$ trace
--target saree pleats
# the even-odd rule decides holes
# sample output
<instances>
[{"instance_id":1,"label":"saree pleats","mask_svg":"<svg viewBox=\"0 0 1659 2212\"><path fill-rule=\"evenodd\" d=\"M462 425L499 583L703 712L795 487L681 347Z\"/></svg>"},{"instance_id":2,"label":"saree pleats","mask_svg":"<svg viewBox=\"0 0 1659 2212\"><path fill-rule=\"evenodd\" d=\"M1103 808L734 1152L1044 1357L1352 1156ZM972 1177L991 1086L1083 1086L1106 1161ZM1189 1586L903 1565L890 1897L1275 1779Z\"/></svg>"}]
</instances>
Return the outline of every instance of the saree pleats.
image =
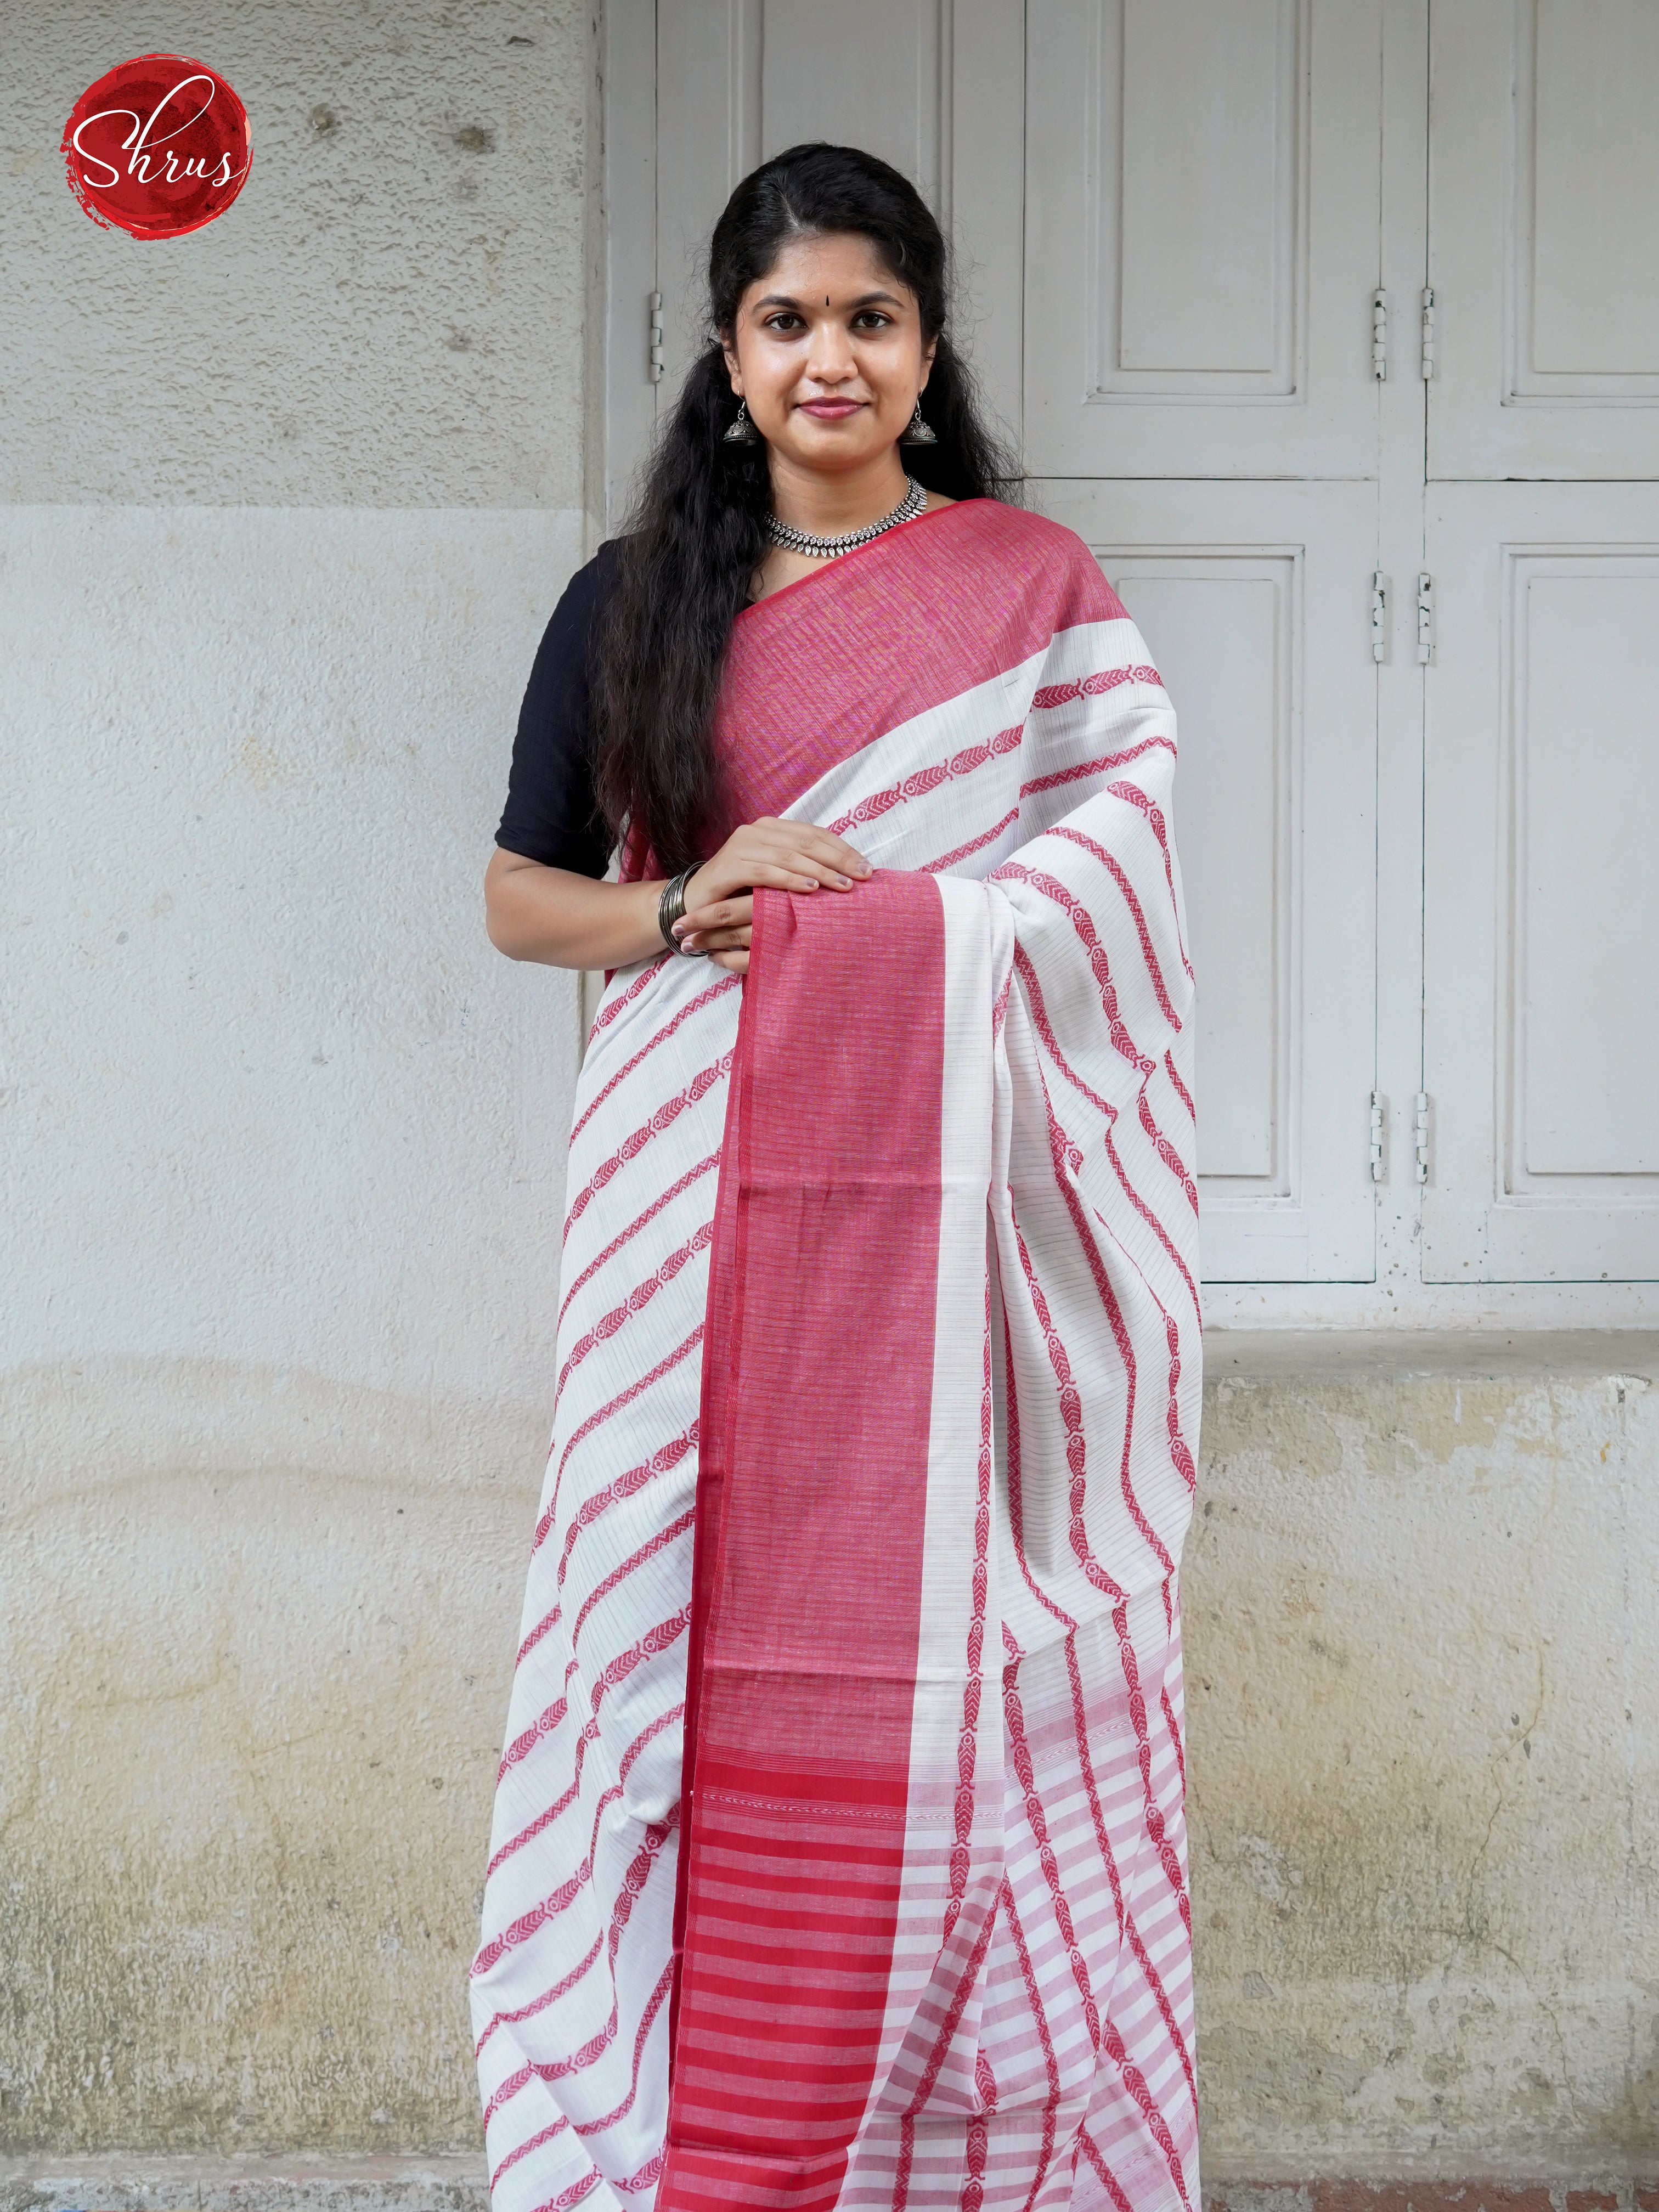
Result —
<instances>
[{"instance_id":1,"label":"saree pleats","mask_svg":"<svg viewBox=\"0 0 1659 2212\"><path fill-rule=\"evenodd\" d=\"M1174 719L1142 643L1078 540L1034 517L974 501L911 524L739 618L720 713L734 819L782 811L836 828L878 871L847 896L760 894L748 978L666 958L611 979L584 1061L570 1155L553 1443L532 1554L471 1991L496 2212L595 2207L1198 2207L1176 1569L1193 1490L1200 1377L1189 973L1170 821Z\"/></svg>"}]
</instances>

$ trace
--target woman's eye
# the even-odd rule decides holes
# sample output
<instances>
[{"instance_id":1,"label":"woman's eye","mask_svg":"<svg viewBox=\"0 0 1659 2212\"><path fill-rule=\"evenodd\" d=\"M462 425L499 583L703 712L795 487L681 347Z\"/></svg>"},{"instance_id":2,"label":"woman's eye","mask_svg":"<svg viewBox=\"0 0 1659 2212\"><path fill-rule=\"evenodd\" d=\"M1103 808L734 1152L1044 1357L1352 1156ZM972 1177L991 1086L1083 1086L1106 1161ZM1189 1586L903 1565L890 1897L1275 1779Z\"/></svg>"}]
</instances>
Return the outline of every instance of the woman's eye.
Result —
<instances>
[{"instance_id":1,"label":"woman's eye","mask_svg":"<svg viewBox=\"0 0 1659 2212\"><path fill-rule=\"evenodd\" d=\"M791 334L796 330L803 326L801 317L788 312L781 312L767 319L766 327L781 334Z\"/></svg>"},{"instance_id":2,"label":"woman's eye","mask_svg":"<svg viewBox=\"0 0 1659 2212\"><path fill-rule=\"evenodd\" d=\"M879 311L870 310L862 312L856 319L858 325L869 330L883 329L890 325L890 319Z\"/></svg>"}]
</instances>

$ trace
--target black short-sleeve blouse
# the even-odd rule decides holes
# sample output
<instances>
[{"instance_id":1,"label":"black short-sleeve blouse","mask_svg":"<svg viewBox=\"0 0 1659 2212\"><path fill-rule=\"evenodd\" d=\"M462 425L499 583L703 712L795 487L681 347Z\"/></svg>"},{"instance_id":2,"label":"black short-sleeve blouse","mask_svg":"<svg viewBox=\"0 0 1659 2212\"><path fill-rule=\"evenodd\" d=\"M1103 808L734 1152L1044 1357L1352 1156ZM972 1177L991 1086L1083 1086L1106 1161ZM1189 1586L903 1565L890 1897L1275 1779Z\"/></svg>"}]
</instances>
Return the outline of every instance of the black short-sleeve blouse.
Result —
<instances>
[{"instance_id":1,"label":"black short-sleeve blouse","mask_svg":"<svg viewBox=\"0 0 1659 2212\"><path fill-rule=\"evenodd\" d=\"M590 740L589 645L594 616L614 578L617 543L610 540L570 580L545 629L525 694L512 756L507 804L495 838L497 846L528 859L594 878L605 876L611 842L596 805Z\"/></svg>"}]
</instances>

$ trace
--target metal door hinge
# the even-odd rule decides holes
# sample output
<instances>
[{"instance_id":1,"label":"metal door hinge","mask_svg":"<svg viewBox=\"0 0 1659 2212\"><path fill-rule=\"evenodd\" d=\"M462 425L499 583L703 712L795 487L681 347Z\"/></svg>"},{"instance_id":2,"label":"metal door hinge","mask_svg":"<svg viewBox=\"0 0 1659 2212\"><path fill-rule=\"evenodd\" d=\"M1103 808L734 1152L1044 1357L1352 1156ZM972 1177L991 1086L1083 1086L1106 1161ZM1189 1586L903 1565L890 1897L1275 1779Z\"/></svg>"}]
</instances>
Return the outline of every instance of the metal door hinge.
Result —
<instances>
[{"instance_id":1,"label":"metal door hinge","mask_svg":"<svg viewBox=\"0 0 1659 2212\"><path fill-rule=\"evenodd\" d=\"M1380 568L1374 572L1371 590L1370 618L1371 656L1375 663L1382 663L1385 658L1387 625L1388 579Z\"/></svg>"},{"instance_id":2,"label":"metal door hinge","mask_svg":"<svg viewBox=\"0 0 1659 2212\"><path fill-rule=\"evenodd\" d=\"M1386 293L1379 288L1372 295L1372 336L1371 357L1374 377L1378 380L1385 380L1387 372L1388 307Z\"/></svg>"},{"instance_id":3,"label":"metal door hinge","mask_svg":"<svg viewBox=\"0 0 1659 2212\"><path fill-rule=\"evenodd\" d=\"M1385 1179L1383 1158L1384 1115L1383 1102L1380 1092L1372 1091L1370 1102L1370 1174L1374 1183L1382 1183Z\"/></svg>"},{"instance_id":4,"label":"metal door hinge","mask_svg":"<svg viewBox=\"0 0 1659 2212\"><path fill-rule=\"evenodd\" d=\"M664 374L665 363L663 344L663 300L660 292L652 292L648 301L649 313L648 378L653 383L660 381Z\"/></svg>"},{"instance_id":5,"label":"metal door hinge","mask_svg":"<svg viewBox=\"0 0 1659 2212\"><path fill-rule=\"evenodd\" d=\"M1430 1150L1429 1099L1427 1093L1419 1091L1414 1098L1415 1182L1426 1185L1429 1176Z\"/></svg>"},{"instance_id":6,"label":"metal door hinge","mask_svg":"<svg viewBox=\"0 0 1659 2212\"><path fill-rule=\"evenodd\" d=\"M1434 581L1430 573L1423 572L1419 574L1417 590L1417 659L1421 664L1429 664L1433 659L1436 641L1435 634Z\"/></svg>"},{"instance_id":7,"label":"metal door hinge","mask_svg":"<svg viewBox=\"0 0 1659 2212\"><path fill-rule=\"evenodd\" d=\"M1421 294L1421 375L1425 380L1431 379L1435 373L1436 324L1434 289L1427 286Z\"/></svg>"}]
</instances>

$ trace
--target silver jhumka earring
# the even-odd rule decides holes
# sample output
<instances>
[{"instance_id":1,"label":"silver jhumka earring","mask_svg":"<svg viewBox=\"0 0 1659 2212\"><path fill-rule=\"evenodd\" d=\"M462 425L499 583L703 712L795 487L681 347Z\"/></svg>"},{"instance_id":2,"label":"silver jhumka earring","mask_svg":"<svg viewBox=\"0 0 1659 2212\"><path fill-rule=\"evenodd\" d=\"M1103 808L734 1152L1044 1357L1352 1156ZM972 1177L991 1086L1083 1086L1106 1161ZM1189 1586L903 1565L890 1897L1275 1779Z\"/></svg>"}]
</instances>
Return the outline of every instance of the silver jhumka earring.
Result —
<instances>
[{"instance_id":1,"label":"silver jhumka earring","mask_svg":"<svg viewBox=\"0 0 1659 2212\"><path fill-rule=\"evenodd\" d=\"M931 426L923 418L918 397L911 421L899 440L899 444L906 446L929 446L938 444L937 434Z\"/></svg>"},{"instance_id":2,"label":"silver jhumka earring","mask_svg":"<svg viewBox=\"0 0 1659 2212\"><path fill-rule=\"evenodd\" d=\"M740 398L738 413L724 434L723 442L739 444L752 444L759 441L758 434L749 416L745 399Z\"/></svg>"}]
</instances>

